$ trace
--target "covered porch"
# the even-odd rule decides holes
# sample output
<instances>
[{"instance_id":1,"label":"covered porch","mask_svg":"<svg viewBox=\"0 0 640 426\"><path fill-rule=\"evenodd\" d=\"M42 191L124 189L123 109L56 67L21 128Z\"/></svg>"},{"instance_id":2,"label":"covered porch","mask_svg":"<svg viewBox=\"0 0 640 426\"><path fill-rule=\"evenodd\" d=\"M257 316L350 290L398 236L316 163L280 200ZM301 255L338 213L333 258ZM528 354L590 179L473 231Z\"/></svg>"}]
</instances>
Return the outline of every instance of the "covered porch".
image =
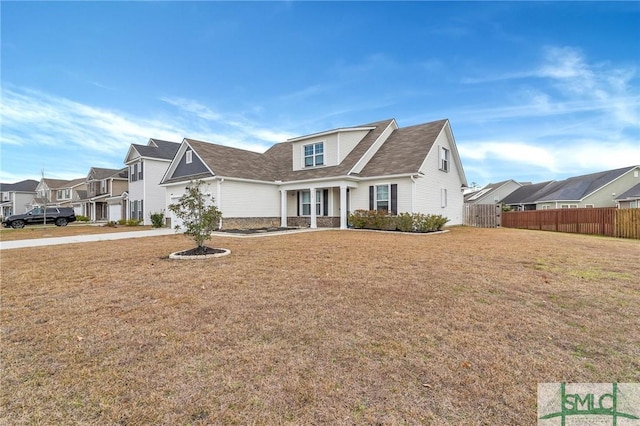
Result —
<instances>
[{"instance_id":1,"label":"covered porch","mask_svg":"<svg viewBox=\"0 0 640 426\"><path fill-rule=\"evenodd\" d=\"M280 227L297 226L307 226L313 229L320 227L337 227L341 229L347 229L348 221L348 214L351 208L351 193L359 185L355 182L318 182L317 185L301 184L290 184L281 186L280 191L281 208Z\"/></svg>"}]
</instances>

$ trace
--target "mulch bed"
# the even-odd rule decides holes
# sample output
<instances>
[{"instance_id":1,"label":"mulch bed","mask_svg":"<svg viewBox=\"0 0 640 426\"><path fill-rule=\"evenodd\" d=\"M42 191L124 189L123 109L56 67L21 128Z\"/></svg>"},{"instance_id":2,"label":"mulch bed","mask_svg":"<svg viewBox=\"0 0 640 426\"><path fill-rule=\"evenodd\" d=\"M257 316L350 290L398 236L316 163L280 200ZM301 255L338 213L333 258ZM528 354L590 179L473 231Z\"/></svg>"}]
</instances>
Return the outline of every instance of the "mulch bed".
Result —
<instances>
[{"instance_id":1,"label":"mulch bed","mask_svg":"<svg viewBox=\"0 0 640 426\"><path fill-rule=\"evenodd\" d=\"M206 246L197 247L177 253L178 255L183 256L194 256L211 255L216 254L225 253L225 250L221 249L213 248Z\"/></svg>"},{"instance_id":2,"label":"mulch bed","mask_svg":"<svg viewBox=\"0 0 640 426\"><path fill-rule=\"evenodd\" d=\"M262 228L242 229L222 229L217 232L223 232L235 234L255 234L260 233L277 232L295 230L300 228L286 227L266 227Z\"/></svg>"}]
</instances>

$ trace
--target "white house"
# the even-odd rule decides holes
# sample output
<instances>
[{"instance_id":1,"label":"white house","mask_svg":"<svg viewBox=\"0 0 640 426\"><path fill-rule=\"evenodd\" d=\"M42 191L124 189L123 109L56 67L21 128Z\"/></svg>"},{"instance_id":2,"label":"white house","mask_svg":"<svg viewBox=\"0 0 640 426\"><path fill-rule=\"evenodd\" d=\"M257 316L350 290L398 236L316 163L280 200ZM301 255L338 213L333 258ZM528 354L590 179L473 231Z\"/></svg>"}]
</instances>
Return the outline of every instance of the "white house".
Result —
<instances>
[{"instance_id":1,"label":"white house","mask_svg":"<svg viewBox=\"0 0 640 426\"><path fill-rule=\"evenodd\" d=\"M36 188L40 182L30 179L14 183L0 183L0 217L7 217L14 214L20 214L25 212L30 209L33 201L37 194Z\"/></svg>"},{"instance_id":2,"label":"white house","mask_svg":"<svg viewBox=\"0 0 640 426\"><path fill-rule=\"evenodd\" d=\"M206 190L223 214L223 227L296 226L347 228L347 212L363 209L440 214L450 219L449 225L461 224L463 217L463 190L467 183L449 121L445 119L400 129L393 118L360 126L335 129L295 138L276 144L263 154L185 138L161 181L166 190L166 205L176 202L192 180L200 179L208 185ZM177 219L170 214L167 219L175 225Z\"/></svg>"},{"instance_id":3,"label":"white house","mask_svg":"<svg viewBox=\"0 0 640 426\"><path fill-rule=\"evenodd\" d=\"M159 185L173 158L180 147L180 143L165 141L151 138L146 145L131 144L124 162L129 169L128 203L127 218L142 220L144 225L151 225L150 214L165 212L165 189Z\"/></svg>"}]
</instances>

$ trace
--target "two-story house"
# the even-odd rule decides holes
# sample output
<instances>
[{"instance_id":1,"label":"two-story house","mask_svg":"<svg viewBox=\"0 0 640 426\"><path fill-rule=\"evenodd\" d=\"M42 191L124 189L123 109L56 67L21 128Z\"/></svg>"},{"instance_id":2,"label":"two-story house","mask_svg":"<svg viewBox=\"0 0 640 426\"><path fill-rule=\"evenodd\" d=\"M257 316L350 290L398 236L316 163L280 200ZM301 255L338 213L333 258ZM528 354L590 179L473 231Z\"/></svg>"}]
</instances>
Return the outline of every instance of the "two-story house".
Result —
<instances>
[{"instance_id":1,"label":"two-story house","mask_svg":"<svg viewBox=\"0 0 640 426\"><path fill-rule=\"evenodd\" d=\"M38 185L38 181L29 179L14 183L0 183L0 216L4 218L14 214L20 214L25 212L31 208L33 200L37 194L36 189Z\"/></svg>"},{"instance_id":2,"label":"two-story house","mask_svg":"<svg viewBox=\"0 0 640 426\"><path fill-rule=\"evenodd\" d=\"M166 213L165 194L165 189L159 185L161 181L179 148L180 143L161 140L151 138L146 145L132 144L129 149L124 162L129 169L129 175L127 218L142 220L144 225L151 225L150 214L157 213Z\"/></svg>"},{"instance_id":3,"label":"two-story house","mask_svg":"<svg viewBox=\"0 0 640 426\"><path fill-rule=\"evenodd\" d=\"M394 118L358 126L333 129L295 138L276 144L262 154L185 138L161 182L166 189L166 206L177 201L191 180L199 179L207 184L206 192L223 213L222 227L290 226L329 227L347 228L348 213L359 209L432 214L440 214L450 219L450 225L463 223L463 190L467 183L449 121L445 119L399 129ZM168 215L169 223L177 224L175 216Z\"/></svg>"},{"instance_id":4,"label":"two-story house","mask_svg":"<svg viewBox=\"0 0 640 426\"><path fill-rule=\"evenodd\" d=\"M96 222L105 221L117 221L126 217L127 196L128 182L128 168L118 169L112 169L92 167L89 172L86 179L86 198L80 199L73 201L74 209L82 211L84 215L88 216L90 221Z\"/></svg>"}]
</instances>

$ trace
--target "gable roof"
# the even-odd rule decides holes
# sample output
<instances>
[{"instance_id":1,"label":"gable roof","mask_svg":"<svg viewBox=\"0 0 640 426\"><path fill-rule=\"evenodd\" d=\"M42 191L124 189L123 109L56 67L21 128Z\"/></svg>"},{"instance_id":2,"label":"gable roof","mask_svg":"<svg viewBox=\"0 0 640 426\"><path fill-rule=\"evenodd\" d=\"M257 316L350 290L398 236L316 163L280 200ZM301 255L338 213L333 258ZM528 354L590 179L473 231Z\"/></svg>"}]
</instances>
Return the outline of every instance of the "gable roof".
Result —
<instances>
[{"instance_id":1,"label":"gable roof","mask_svg":"<svg viewBox=\"0 0 640 426\"><path fill-rule=\"evenodd\" d=\"M39 182L31 179L21 181L14 183L0 183L0 192L35 192Z\"/></svg>"},{"instance_id":2,"label":"gable roof","mask_svg":"<svg viewBox=\"0 0 640 426\"><path fill-rule=\"evenodd\" d=\"M444 119L428 123L401 128L394 130L372 159L367 163L360 174L364 177L380 176L384 175L418 173L423 162L448 120Z\"/></svg>"},{"instance_id":3,"label":"gable roof","mask_svg":"<svg viewBox=\"0 0 640 426\"><path fill-rule=\"evenodd\" d=\"M66 185L69 181L67 180L57 179L43 178L42 181L46 184L49 189L55 189L64 187L68 186Z\"/></svg>"},{"instance_id":4,"label":"gable roof","mask_svg":"<svg viewBox=\"0 0 640 426\"><path fill-rule=\"evenodd\" d=\"M640 183L634 186L617 197L614 199L618 201L627 200L631 200L640 199Z\"/></svg>"},{"instance_id":5,"label":"gable roof","mask_svg":"<svg viewBox=\"0 0 640 426\"><path fill-rule=\"evenodd\" d=\"M511 179L495 183L490 183L478 190L464 195L464 202L470 201L474 201L488 194L493 191L498 189L510 182L518 183Z\"/></svg>"},{"instance_id":6,"label":"gable roof","mask_svg":"<svg viewBox=\"0 0 640 426\"><path fill-rule=\"evenodd\" d=\"M536 200L538 202L564 201L577 201L582 199L625 174L639 166L631 166L623 168L595 173L573 177L560 181L554 183L552 188Z\"/></svg>"},{"instance_id":7,"label":"gable roof","mask_svg":"<svg viewBox=\"0 0 640 426\"><path fill-rule=\"evenodd\" d=\"M350 176L359 177L371 177L418 173L425 159L442 131L449 128L448 119L402 128L398 128L394 118L362 125L336 129L290 139L274 145L263 153L255 152L192 139L185 138L174 161L178 160L177 156L190 146L209 171L188 177L192 179L209 177L213 175L227 177L274 182L278 181L287 182ZM338 165L296 170L292 168L294 143L314 137L343 131L366 131L365 135L353 148ZM184 181L187 177L172 177L175 166L167 171L162 183ZM363 158L369 159L359 173L352 171ZM380 138L387 134L386 140ZM375 143L384 140L384 144Z\"/></svg>"},{"instance_id":8,"label":"gable roof","mask_svg":"<svg viewBox=\"0 0 640 426\"><path fill-rule=\"evenodd\" d=\"M128 168L126 167L122 169L110 169L104 168L92 167L88 175L87 180L101 180L110 178L121 179L128 179Z\"/></svg>"},{"instance_id":9,"label":"gable roof","mask_svg":"<svg viewBox=\"0 0 640 426\"><path fill-rule=\"evenodd\" d=\"M501 200L500 203L509 205L522 204L534 204L537 199L543 195L549 190L548 187L556 181L547 181L539 183L523 185Z\"/></svg>"},{"instance_id":10,"label":"gable roof","mask_svg":"<svg viewBox=\"0 0 640 426\"><path fill-rule=\"evenodd\" d=\"M151 158L165 160L172 160L180 147L180 143L161 140L151 138L147 145L132 144L126 158L128 159L130 155L131 149L135 149L141 157Z\"/></svg>"}]
</instances>

